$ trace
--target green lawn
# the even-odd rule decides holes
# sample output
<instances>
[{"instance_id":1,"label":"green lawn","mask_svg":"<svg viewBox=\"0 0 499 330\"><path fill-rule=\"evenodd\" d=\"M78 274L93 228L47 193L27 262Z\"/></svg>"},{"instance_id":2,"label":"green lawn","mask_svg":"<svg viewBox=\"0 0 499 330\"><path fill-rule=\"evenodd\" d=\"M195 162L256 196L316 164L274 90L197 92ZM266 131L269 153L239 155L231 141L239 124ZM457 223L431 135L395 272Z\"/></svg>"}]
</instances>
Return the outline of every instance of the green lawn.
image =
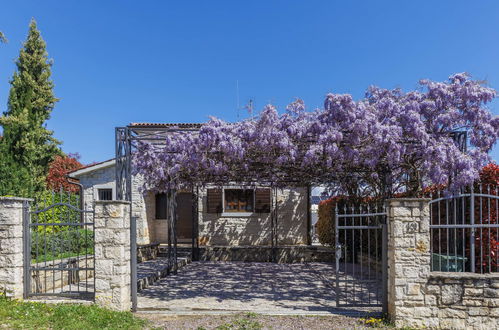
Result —
<instances>
[{"instance_id":1,"label":"green lawn","mask_svg":"<svg viewBox=\"0 0 499 330\"><path fill-rule=\"evenodd\" d=\"M141 329L147 326L146 321L138 318L129 312L116 312L101 308L94 305L64 304L49 304L30 302L21 302L0 296L0 328L31 329Z\"/></svg>"}]
</instances>

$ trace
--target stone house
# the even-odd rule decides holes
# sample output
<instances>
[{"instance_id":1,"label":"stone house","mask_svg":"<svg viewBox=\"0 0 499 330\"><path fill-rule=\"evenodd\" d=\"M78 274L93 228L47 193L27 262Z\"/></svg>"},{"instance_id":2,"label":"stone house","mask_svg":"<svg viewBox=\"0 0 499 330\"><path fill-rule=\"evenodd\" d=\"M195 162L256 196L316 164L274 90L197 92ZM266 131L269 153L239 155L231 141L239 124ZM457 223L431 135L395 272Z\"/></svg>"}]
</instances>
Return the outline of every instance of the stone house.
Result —
<instances>
[{"instance_id":1,"label":"stone house","mask_svg":"<svg viewBox=\"0 0 499 330\"><path fill-rule=\"evenodd\" d=\"M193 194L189 191L182 191L177 194L177 235L179 243L191 243L193 237L197 237L200 246L270 246L272 242L271 208L272 198L277 198L277 246L296 245L308 245L310 241L311 218L309 198L310 191L307 187L299 188L294 187L279 189L275 197L269 188L258 186L242 186L227 183L224 187L207 187L198 189L198 215L193 217ZM132 216L137 222L137 244L167 243L167 205L166 195L149 192L142 193L138 191L142 183L140 177L132 176ZM99 162L69 173L70 177L78 180L83 185L84 202L86 209L91 210L95 200L116 200L115 173L115 159ZM131 126L140 127L147 124L131 124ZM161 125L174 125L172 124L157 124ZM197 220L197 227L193 224Z\"/></svg>"}]
</instances>

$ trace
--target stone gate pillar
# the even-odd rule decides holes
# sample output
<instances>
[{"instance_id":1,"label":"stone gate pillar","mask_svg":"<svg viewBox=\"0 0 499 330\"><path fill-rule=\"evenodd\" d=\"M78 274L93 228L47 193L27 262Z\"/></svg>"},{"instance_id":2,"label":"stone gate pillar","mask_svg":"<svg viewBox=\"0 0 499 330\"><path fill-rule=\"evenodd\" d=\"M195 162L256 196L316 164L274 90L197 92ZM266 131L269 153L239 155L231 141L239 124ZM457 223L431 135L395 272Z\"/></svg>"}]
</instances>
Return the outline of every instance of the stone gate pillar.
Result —
<instances>
[{"instance_id":1,"label":"stone gate pillar","mask_svg":"<svg viewBox=\"0 0 499 330\"><path fill-rule=\"evenodd\" d=\"M14 298L23 298L24 269L23 264L25 253L23 243L23 214L24 208L26 205L26 211L29 211L29 203L31 199L12 197L0 197L0 292Z\"/></svg>"},{"instance_id":2,"label":"stone gate pillar","mask_svg":"<svg viewBox=\"0 0 499 330\"><path fill-rule=\"evenodd\" d=\"M95 224L95 297L96 303L102 306L116 310L123 311L131 310L131 281L130 274L131 270L130 245L130 202L122 201L96 201L94 207L95 216L94 220Z\"/></svg>"},{"instance_id":3,"label":"stone gate pillar","mask_svg":"<svg viewBox=\"0 0 499 330\"><path fill-rule=\"evenodd\" d=\"M430 316L431 310L426 306L424 291L430 272L430 258L429 199L405 198L387 200L388 222L388 314L396 326L402 326L406 324L404 318L414 319L414 315L420 316L421 324L411 324L413 325L428 326L424 322L425 316Z\"/></svg>"}]
</instances>

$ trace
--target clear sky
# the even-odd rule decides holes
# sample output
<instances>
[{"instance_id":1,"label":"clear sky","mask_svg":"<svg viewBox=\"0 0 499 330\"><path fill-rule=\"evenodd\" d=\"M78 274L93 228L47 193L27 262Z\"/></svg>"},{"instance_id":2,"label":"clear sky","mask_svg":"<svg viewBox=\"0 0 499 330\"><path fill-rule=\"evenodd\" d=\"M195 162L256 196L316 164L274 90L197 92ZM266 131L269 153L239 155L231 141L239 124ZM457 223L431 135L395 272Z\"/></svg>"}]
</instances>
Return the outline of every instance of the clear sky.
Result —
<instances>
[{"instance_id":1,"label":"clear sky","mask_svg":"<svg viewBox=\"0 0 499 330\"><path fill-rule=\"evenodd\" d=\"M256 111L271 101L281 110L296 97L303 98L310 110L320 105L326 92L350 93L356 98L362 97L366 88L372 84L387 88L413 89L420 78L444 80L453 73L465 71L499 89L499 0L466 1L462 0L378 1L295 1L291 0L213 1L110 1L30 1L3 1L0 5L0 29L9 38L9 43L0 47L0 110L5 111L10 79L15 68L14 61L25 38L31 17L35 18L46 42L50 58L54 58L53 75L56 96L60 98L48 126L63 143L64 152L80 152L83 162L100 161L114 157L114 127L134 122L203 122L211 115L235 121L238 115L236 85L238 80L240 106L253 99ZM499 101L490 105L493 112L499 115ZM491 155L499 161L499 147ZM240 110L240 117L247 116L246 110Z\"/></svg>"}]
</instances>

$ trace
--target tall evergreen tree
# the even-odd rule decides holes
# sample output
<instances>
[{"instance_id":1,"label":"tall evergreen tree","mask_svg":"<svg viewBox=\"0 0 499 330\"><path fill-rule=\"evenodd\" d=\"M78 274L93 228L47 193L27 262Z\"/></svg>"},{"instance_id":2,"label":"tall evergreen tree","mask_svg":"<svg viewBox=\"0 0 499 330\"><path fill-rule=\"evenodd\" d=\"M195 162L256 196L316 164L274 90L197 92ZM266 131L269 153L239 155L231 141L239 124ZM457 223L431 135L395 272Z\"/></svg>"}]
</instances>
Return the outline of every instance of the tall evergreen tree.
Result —
<instances>
[{"instance_id":1,"label":"tall evergreen tree","mask_svg":"<svg viewBox=\"0 0 499 330\"><path fill-rule=\"evenodd\" d=\"M2 159L0 163L13 169L11 173L0 171L0 194L14 194L23 195L35 193L44 189L46 174L50 163L56 155L61 154L59 147L60 142L53 137L53 132L47 129L45 124L58 100L54 95L53 90L54 84L50 78L52 62L48 58L46 45L37 28L36 20L32 19L30 23L28 36L16 62L17 69L12 78L7 110L0 119L0 124L3 128L3 137L0 144Z\"/></svg>"}]
</instances>

